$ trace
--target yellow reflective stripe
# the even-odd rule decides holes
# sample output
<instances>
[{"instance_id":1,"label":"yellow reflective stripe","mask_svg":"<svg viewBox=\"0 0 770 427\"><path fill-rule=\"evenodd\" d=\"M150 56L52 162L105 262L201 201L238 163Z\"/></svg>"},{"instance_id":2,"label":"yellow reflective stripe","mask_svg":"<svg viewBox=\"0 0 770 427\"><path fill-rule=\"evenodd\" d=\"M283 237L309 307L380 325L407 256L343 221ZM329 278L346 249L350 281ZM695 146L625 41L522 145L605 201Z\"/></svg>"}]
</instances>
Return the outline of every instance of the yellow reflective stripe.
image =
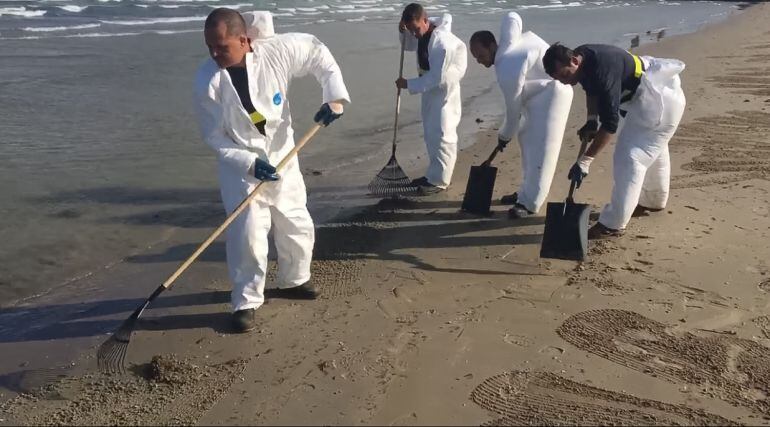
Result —
<instances>
[{"instance_id":1,"label":"yellow reflective stripe","mask_svg":"<svg viewBox=\"0 0 770 427\"><path fill-rule=\"evenodd\" d=\"M427 70L420 68L418 72L418 75L421 76L428 72L430 70Z\"/></svg>"},{"instance_id":2,"label":"yellow reflective stripe","mask_svg":"<svg viewBox=\"0 0 770 427\"><path fill-rule=\"evenodd\" d=\"M249 116L252 121L252 123L256 124L261 122L266 121L266 118L257 111L253 112Z\"/></svg>"},{"instance_id":3,"label":"yellow reflective stripe","mask_svg":"<svg viewBox=\"0 0 770 427\"><path fill-rule=\"evenodd\" d=\"M641 77L643 73L643 67L641 59L636 55L632 54L631 54L633 58L635 65L635 70L634 75L636 79L641 78Z\"/></svg>"}]
</instances>

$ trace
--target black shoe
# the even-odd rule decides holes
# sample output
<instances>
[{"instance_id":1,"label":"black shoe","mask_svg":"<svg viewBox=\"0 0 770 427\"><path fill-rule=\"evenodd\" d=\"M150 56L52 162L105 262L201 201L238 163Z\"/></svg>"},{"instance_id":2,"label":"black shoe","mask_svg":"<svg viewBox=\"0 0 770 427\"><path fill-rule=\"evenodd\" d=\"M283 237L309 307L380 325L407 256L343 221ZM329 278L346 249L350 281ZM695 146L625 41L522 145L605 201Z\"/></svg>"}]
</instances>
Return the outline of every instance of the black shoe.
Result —
<instances>
[{"instance_id":1,"label":"black shoe","mask_svg":"<svg viewBox=\"0 0 770 427\"><path fill-rule=\"evenodd\" d=\"M252 308L253 309L247 309L235 311L232 318L233 326L235 332L240 333L244 333L253 330L257 326L255 317L256 309Z\"/></svg>"},{"instance_id":2,"label":"black shoe","mask_svg":"<svg viewBox=\"0 0 770 427\"><path fill-rule=\"evenodd\" d=\"M445 191L445 189L434 185L429 183L426 183L426 184L418 186L418 194L424 196L426 196L436 194Z\"/></svg>"},{"instance_id":3,"label":"black shoe","mask_svg":"<svg viewBox=\"0 0 770 427\"><path fill-rule=\"evenodd\" d=\"M587 235L588 239L591 240L607 239L609 238L620 237L624 234L624 230L611 229L598 222L588 230Z\"/></svg>"},{"instance_id":4,"label":"black shoe","mask_svg":"<svg viewBox=\"0 0 770 427\"><path fill-rule=\"evenodd\" d=\"M509 209L508 214L510 219L526 218L534 214L534 212L528 211L522 204L515 203L513 207Z\"/></svg>"},{"instance_id":5,"label":"black shoe","mask_svg":"<svg viewBox=\"0 0 770 427\"><path fill-rule=\"evenodd\" d=\"M281 296L288 299L292 299L313 300L318 298L319 293L312 283L309 281L301 285L290 288L286 288L280 289Z\"/></svg>"},{"instance_id":6,"label":"black shoe","mask_svg":"<svg viewBox=\"0 0 770 427\"><path fill-rule=\"evenodd\" d=\"M423 176L424 177L417 178L412 180L410 184L411 186L415 186L417 187L429 184L427 178Z\"/></svg>"},{"instance_id":7,"label":"black shoe","mask_svg":"<svg viewBox=\"0 0 770 427\"><path fill-rule=\"evenodd\" d=\"M517 203L518 201L518 196L517 192L513 192L515 193L509 195L505 195L500 199L500 203L504 205L513 205Z\"/></svg>"},{"instance_id":8,"label":"black shoe","mask_svg":"<svg viewBox=\"0 0 770 427\"><path fill-rule=\"evenodd\" d=\"M663 208L649 208L641 205L637 205L637 206L632 214L632 217L638 217L649 216L651 212L652 213L659 212L663 210Z\"/></svg>"}]
</instances>

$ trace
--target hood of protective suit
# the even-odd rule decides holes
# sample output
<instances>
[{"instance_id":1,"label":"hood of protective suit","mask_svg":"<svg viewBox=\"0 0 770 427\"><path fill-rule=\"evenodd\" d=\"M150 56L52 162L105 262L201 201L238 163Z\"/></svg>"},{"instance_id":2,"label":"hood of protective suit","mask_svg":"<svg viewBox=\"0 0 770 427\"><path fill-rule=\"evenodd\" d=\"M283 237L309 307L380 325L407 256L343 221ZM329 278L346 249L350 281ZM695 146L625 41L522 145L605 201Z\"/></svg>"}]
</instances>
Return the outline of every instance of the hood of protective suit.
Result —
<instances>
[{"instance_id":1,"label":"hood of protective suit","mask_svg":"<svg viewBox=\"0 0 770 427\"><path fill-rule=\"evenodd\" d=\"M506 47L514 45L520 41L522 34L523 23L519 14L515 12L508 12L503 19L501 24L499 46Z\"/></svg>"},{"instance_id":2,"label":"hood of protective suit","mask_svg":"<svg viewBox=\"0 0 770 427\"><path fill-rule=\"evenodd\" d=\"M681 92L681 81L678 75L685 70L685 63L677 59L658 58L645 56L641 60L649 66L642 76L637 93L626 108L629 114L628 120L633 120L646 127L655 128L661 124L663 117L666 97L673 93Z\"/></svg>"},{"instance_id":3,"label":"hood of protective suit","mask_svg":"<svg viewBox=\"0 0 770 427\"><path fill-rule=\"evenodd\" d=\"M446 13L439 17L432 17L428 20L435 25L437 30L445 30L451 32L452 18L451 14Z\"/></svg>"},{"instance_id":4,"label":"hood of protective suit","mask_svg":"<svg viewBox=\"0 0 770 427\"><path fill-rule=\"evenodd\" d=\"M241 13L246 23L246 29L247 37L253 42L262 39L266 39L275 35L272 14L268 11L253 11Z\"/></svg>"},{"instance_id":5,"label":"hood of protective suit","mask_svg":"<svg viewBox=\"0 0 770 427\"><path fill-rule=\"evenodd\" d=\"M685 63L677 59L653 58L645 57L644 59L649 65L645 73L645 77L649 79L652 84L656 86L664 85L668 83L676 76L683 72L685 68Z\"/></svg>"}]
</instances>

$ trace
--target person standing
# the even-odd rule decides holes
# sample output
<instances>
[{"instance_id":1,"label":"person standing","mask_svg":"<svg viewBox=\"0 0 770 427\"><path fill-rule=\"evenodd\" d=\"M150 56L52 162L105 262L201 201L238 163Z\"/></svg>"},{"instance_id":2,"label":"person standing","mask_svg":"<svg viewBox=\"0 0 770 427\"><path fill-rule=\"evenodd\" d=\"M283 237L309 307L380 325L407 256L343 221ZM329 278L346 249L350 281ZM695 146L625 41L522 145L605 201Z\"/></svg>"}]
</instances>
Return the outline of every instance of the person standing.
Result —
<instances>
[{"instance_id":1,"label":"person standing","mask_svg":"<svg viewBox=\"0 0 770 427\"><path fill-rule=\"evenodd\" d=\"M410 3L403 11L399 28L406 51L416 51L419 70L419 77L411 79L398 78L395 85L401 89L406 89L412 94L421 94L421 111L425 141L429 160L429 164L425 176L414 180L413 183L423 195L434 194L445 190L450 184L457 156L457 127L460 121L462 104L460 82L465 73L467 65L467 53L465 44L451 32L452 16L446 13L439 19L429 19L424 8L416 3Z\"/></svg>"},{"instance_id":2,"label":"person standing","mask_svg":"<svg viewBox=\"0 0 770 427\"><path fill-rule=\"evenodd\" d=\"M268 231L273 230L279 271L278 286L288 298L315 299L318 293L310 280L310 266L314 241L314 225L306 206L306 190L297 158L291 158L279 177L274 167L294 146L292 119L287 99L289 82L295 76L313 74L323 88L323 103L314 120L325 126L342 116L343 104L350 100L340 69L329 50L315 36L298 33L278 34L254 43L249 39L244 18L235 10L220 7L209 14L205 23L204 34L211 58L202 64L195 77L194 102L203 141L216 152L222 200L228 215L242 202L261 180L277 181L265 186L262 191L228 228L226 236L227 265L233 286L231 297L234 329L242 333L256 327L255 310L263 304L268 260Z\"/></svg>"}]
</instances>

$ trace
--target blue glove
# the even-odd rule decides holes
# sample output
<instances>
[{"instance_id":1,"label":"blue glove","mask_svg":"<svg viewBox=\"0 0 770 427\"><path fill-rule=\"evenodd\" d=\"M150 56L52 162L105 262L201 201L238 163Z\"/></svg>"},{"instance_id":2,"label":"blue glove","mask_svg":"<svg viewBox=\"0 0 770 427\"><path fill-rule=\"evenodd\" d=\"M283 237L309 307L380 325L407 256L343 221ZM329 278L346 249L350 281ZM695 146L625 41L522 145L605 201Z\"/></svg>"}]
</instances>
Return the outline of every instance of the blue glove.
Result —
<instances>
[{"instance_id":1,"label":"blue glove","mask_svg":"<svg viewBox=\"0 0 770 427\"><path fill-rule=\"evenodd\" d=\"M502 139L498 137L498 150L499 152L503 152L505 148L510 141L510 140L507 141Z\"/></svg>"},{"instance_id":2,"label":"blue glove","mask_svg":"<svg viewBox=\"0 0 770 427\"><path fill-rule=\"evenodd\" d=\"M276 168L269 164L269 163L257 158L254 164L254 177L262 181L276 181L280 179L280 175L276 174Z\"/></svg>"},{"instance_id":3,"label":"blue glove","mask_svg":"<svg viewBox=\"0 0 770 427\"><path fill-rule=\"evenodd\" d=\"M342 116L344 113L334 113L328 103L324 103L314 117L315 122L324 126L327 126L335 120Z\"/></svg>"}]
</instances>

